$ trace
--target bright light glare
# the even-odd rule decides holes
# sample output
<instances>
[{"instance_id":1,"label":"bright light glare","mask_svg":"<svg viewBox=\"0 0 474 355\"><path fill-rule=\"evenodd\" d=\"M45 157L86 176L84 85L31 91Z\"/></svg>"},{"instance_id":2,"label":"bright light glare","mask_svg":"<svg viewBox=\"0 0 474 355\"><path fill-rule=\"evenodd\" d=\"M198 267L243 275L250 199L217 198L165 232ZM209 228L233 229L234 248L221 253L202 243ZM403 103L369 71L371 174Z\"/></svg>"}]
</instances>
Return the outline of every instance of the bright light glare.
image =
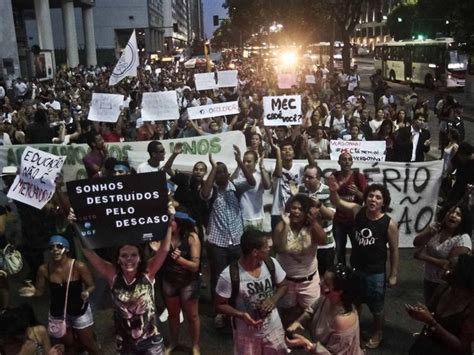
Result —
<instances>
[{"instance_id":1,"label":"bright light glare","mask_svg":"<svg viewBox=\"0 0 474 355\"><path fill-rule=\"evenodd\" d=\"M449 63L448 65L448 69L464 69L464 63Z\"/></svg>"},{"instance_id":2,"label":"bright light glare","mask_svg":"<svg viewBox=\"0 0 474 355\"><path fill-rule=\"evenodd\" d=\"M297 60L296 54L291 52L283 52L281 56L281 61L283 65L292 65L296 64Z\"/></svg>"},{"instance_id":3,"label":"bright light glare","mask_svg":"<svg viewBox=\"0 0 474 355\"><path fill-rule=\"evenodd\" d=\"M230 63L228 66L229 69L235 69L235 64L234 63Z\"/></svg>"}]
</instances>

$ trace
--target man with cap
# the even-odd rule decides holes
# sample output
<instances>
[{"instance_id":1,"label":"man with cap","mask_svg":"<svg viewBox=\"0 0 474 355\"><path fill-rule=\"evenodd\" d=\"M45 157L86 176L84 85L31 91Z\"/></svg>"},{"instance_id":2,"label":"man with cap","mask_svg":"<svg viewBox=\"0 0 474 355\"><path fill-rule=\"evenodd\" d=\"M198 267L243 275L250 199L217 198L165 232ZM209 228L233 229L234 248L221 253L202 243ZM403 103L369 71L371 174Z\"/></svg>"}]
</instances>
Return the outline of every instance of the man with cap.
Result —
<instances>
[{"instance_id":1,"label":"man with cap","mask_svg":"<svg viewBox=\"0 0 474 355\"><path fill-rule=\"evenodd\" d=\"M85 263L76 260L69 257L70 243L63 235L52 235L49 240L50 260L39 267L34 287L33 284L20 288L19 293L21 297L39 297L43 295L46 285L49 286L50 301L49 322L63 318L66 300L66 291L68 287L67 296L66 321L68 330L65 335L58 340L66 346L66 353L76 353L82 348L90 354L99 354L99 348L94 336L92 311L88 301L91 293L94 291L95 287L91 272Z\"/></svg>"}]
</instances>

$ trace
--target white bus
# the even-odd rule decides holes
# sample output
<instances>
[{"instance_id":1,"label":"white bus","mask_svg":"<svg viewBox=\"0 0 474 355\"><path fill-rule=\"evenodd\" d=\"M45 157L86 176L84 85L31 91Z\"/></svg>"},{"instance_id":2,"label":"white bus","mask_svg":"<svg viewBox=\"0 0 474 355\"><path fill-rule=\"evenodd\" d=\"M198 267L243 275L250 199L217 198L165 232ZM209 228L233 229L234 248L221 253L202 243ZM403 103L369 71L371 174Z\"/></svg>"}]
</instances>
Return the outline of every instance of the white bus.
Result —
<instances>
[{"instance_id":1,"label":"white bus","mask_svg":"<svg viewBox=\"0 0 474 355\"><path fill-rule=\"evenodd\" d=\"M465 86L467 63L468 59L466 53L459 49L452 38L439 38L433 40L429 39L408 41L397 41L377 44L375 48L374 63L375 69L380 69L384 79L394 81L406 81L418 84L423 84L429 88L433 88L436 80L444 80L448 88L461 88Z\"/></svg>"},{"instance_id":2,"label":"white bus","mask_svg":"<svg viewBox=\"0 0 474 355\"><path fill-rule=\"evenodd\" d=\"M320 65L322 64L327 65L330 60L330 42L321 42L319 43L311 44L307 47L307 51L305 55L309 57L314 64ZM344 45L343 42L335 41L334 44L334 52L333 56L336 66L342 66L342 50Z\"/></svg>"}]
</instances>

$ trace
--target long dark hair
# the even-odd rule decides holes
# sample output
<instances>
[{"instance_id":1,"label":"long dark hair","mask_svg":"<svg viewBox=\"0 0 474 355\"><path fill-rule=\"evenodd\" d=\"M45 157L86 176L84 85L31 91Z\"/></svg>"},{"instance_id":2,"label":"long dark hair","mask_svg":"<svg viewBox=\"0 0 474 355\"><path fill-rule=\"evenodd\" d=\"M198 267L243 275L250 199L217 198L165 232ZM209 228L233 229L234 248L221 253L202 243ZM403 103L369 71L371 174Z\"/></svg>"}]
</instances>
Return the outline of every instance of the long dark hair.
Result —
<instances>
[{"instance_id":1,"label":"long dark hair","mask_svg":"<svg viewBox=\"0 0 474 355\"><path fill-rule=\"evenodd\" d=\"M439 214L439 220L444 228L445 221L449 213L453 212L457 208L459 208L461 213L461 222L455 230L453 235L462 234L466 234L471 235L472 231L472 223L469 211L466 205L460 205L456 204L454 205L450 205L446 206L442 209Z\"/></svg>"},{"instance_id":2,"label":"long dark hair","mask_svg":"<svg viewBox=\"0 0 474 355\"><path fill-rule=\"evenodd\" d=\"M128 246L136 247L138 250L140 260L137 269L137 275L140 275L145 273L147 268L147 262L145 258L144 251L142 246L137 244L124 244L116 249L114 262L115 264L116 271L118 275L123 275L122 269L118 261L119 259L120 252L123 247Z\"/></svg>"},{"instance_id":3,"label":"long dark hair","mask_svg":"<svg viewBox=\"0 0 474 355\"><path fill-rule=\"evenodd\" d=\"M340 263L329 268L327 272L333 273L334 275L333 284L334 290L342 291L341 294L341 302L345 312L351 312L353 309L361 304L360 296L362 293L362 283L360 278L352 269L341 263Z\"/></svg>"},{"instance_id":4,"label":"long dark hair","mask_svg":"<svg viewBox=\"0 0 474 355\"><path fill-rule=\"evenodd\" d=\"M198 233L195 223L188 219L183 219L178 216L175 215L175 221L177 225L180 236L180 239L183 240L183 238L189 237L190 233ZM189 213L187 209L181 206L177 206L175 211L185 213L189 216Z\"/></svg>"}]
</instances>

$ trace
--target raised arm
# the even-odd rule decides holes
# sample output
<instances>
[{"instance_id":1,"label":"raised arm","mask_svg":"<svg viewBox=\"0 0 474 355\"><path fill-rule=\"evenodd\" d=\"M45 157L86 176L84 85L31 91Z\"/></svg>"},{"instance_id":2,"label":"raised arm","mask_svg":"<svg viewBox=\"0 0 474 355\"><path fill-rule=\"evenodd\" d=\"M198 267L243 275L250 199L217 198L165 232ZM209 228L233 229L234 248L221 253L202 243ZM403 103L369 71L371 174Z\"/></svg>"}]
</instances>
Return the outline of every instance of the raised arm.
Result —
<instances>
[{"instance_id":1,"label":"raised arm","mask_svg":"<svg viewBox=\"0 0 474 355\"><path fill-rule=\"evenodd\" d=\"M269 190L271 187L271 181L270 174L265 168L264 163L264 159L263 155L260 159L259 164L260 172L261 170L262 185L265 190Z\"/></svg>"},{"instance_id":2,"label":"raised arm","mask_svg":"<svg viewBox=\"0 0 474 355\"><path fill-rule=\"evenodd\" d=\"M163 167L163 169L170 177L174 176L174 172L172 169L172 168L174 161L178 155L182 153L182 149L183 145L182 143L176 143L178 144L174 145L173 152L172 154L166 162Z\"/></svg>"},{"instance_id":3,"label":"raised arm","mask_svg":"<svg viewBox=\"0 0 474 355\"><path fill-rule=\"evenodd\" d=\"M276 160L275 162L275 166L273 174L274 177L282 177L282 165L281 152L280 147L275 144L273 140L272 134L268 128L266 128L266 135L269 143L275 155Z\"/></svg>"},{"instance_id":4,"label":"raised arm","mask_svg":"<svg viewBox=\"0 0 474 355\"><path fill-rule=\"evenodd\" d=\"M256 182L255 178L252 173L243 162L241 158L241 153L239 148L237 145L233 145L235 159L238 166L241 170L250 186L255 186Z\"/></svg>"},{"instance_id":5,"label":"raised arm","mask_svg":"<svg viewBox=\"0 0 474 355\"><path fill-rule=\"evenodd\" d=\"M167 231L165 237L160 244L160 248L156 251L155 255L148 260L147 268L148 276L152 279L154 278L156 273L158 272L165 260L169 252L172 232L172 222L174 219L174 214L170 215Z\"/></svg>"},{"instance_id":6,"label":"raised arm","mask_svg":"<svg viewBox=\"0 0 474 355\"><path fill-rule=\"evenodd\" d=\"M279 222L275 228L272 235L274 252L279 253L286 251L287 245L287 236L290 228L289 224L290 224L289 218L287 213L282 213L282 221Z\"/></svg>"},{"instance_id":7,"label":"raised arm","mask_svg":"<svg viewBox=\"0 0 474 355\"><path fill-rule=\"evenodd\" d=\"M216 164L213 158L211 153L209 153L209 160L212 168L209 174L200 191L201 198L205 200L209 199L211 195L214 182L216 173Z\"/></svg>"}]
</instances>

